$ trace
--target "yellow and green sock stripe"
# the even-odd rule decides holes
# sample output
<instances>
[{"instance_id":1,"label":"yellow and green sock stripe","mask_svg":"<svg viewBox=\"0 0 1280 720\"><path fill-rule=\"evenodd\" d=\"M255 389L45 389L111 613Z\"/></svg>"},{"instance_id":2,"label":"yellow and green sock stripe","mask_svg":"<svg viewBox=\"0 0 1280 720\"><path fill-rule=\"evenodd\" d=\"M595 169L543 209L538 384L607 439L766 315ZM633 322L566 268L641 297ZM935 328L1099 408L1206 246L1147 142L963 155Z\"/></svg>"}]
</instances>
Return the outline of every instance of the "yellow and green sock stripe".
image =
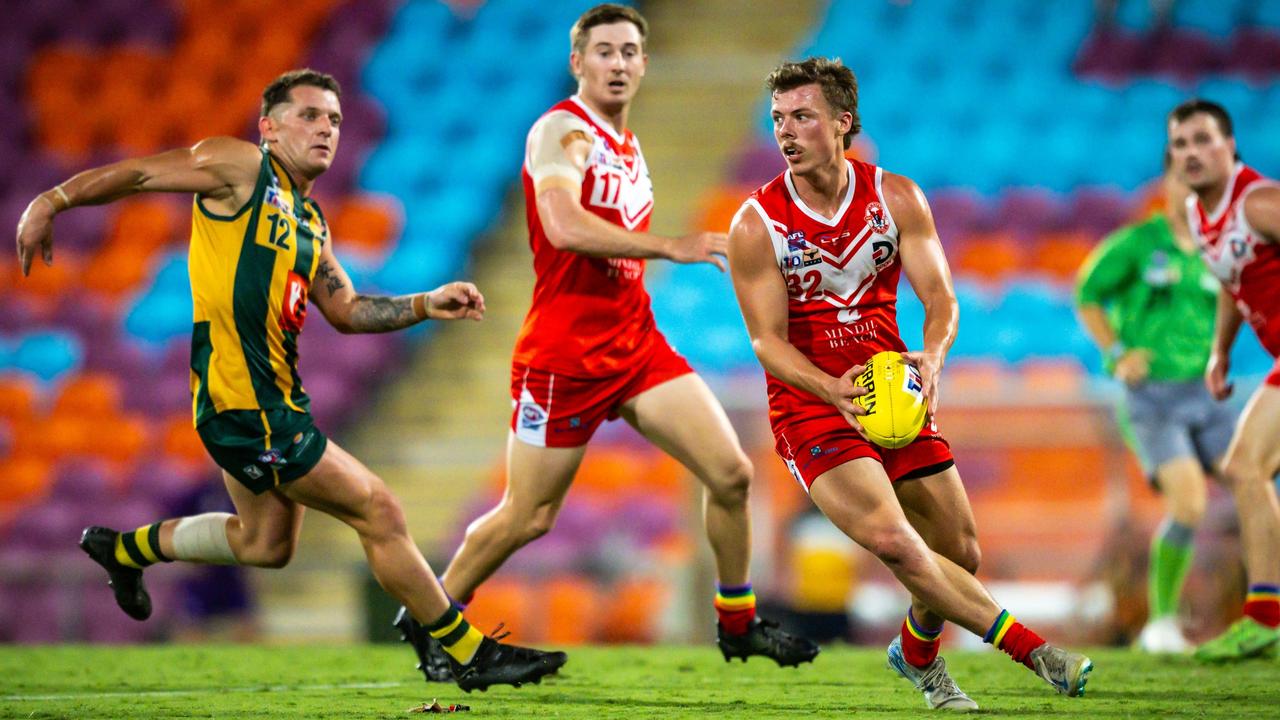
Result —
<instances>
[{"instance_id":1,"label":"yellow and green sock stripe","mask_svg":"<svg viewBox=\"0 0 1280 720\"><path fill-rule=\"evenodd\" d=\"M483 634L470 625L457 608L450 604L449 609L438 620L426 626L430 635L441 643L446 652L458 662L465 665L471 661L484 638Z\"/></svg>"},{"instance_id":2,"label":"yellow and green sock stripe","mask_svg":"<svg viewBox=\"0 0 1280 720\"><path fill-rule=\"evenodd\" d=\"M166 557L160 549L160 522L144 526L132 531L118 533L115 548L115 558L121 565L137 569L142 569L159 562L172 562L171 558Z\"/></svg>"},{"instance_id":3,"label":"yellow and green sock stripe","mask_svg":"<svg viewBox=\"0 0 1280 720\"><path fill-rule=\"evenodd\" d=\"M1016 624L1016 620L1009 614L1007 610L1002 610L998 617L989 629L983 639L985 643L988 643L1000 649L1002 641L1009 630Z\"/></svg>"}]
</instances>

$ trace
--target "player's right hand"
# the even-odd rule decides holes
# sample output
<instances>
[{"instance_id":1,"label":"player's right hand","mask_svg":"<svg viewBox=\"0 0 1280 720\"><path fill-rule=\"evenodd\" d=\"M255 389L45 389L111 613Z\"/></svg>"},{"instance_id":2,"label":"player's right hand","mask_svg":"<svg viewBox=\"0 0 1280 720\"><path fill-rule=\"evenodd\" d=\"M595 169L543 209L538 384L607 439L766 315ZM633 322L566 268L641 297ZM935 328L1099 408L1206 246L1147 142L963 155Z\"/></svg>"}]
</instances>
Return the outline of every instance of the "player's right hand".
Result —
<instances>
[{"instance_id":1,"label":"player's right hand","mask_svg":"<svg viewBox=\"0 0 1280 720\"><path fill-rule=\"evenodd\" d=\"M18 257L24 277L29 275L30 267L38 247L45 265L51 265L53 261L52 223L55 212L53 203L44 195L40 195L31 201L19 220L16 237Z\"/></svg>"},{"instance_id":2,"label":"player's right hand","mask_svg":"<svg viewBox=\"0 0 1280 720\"><path fill-rule=\"evenodd\" d=\"M695 232L676 239L672 246L669 259L682 263L695 263L706 262L714 265L723 273L726 269L724 258L727 254L728 235L724 233L712 232Z\"/></svg>"},{"instance_id":3,"label":"player's right hand","mask_svg":"<svg viewBox=\"0 0 1280 720\"><path fill-rule=\"evenodd\" d=\"M428 319L469 319L478 321L483 319L485 311L485 304L483 296L474 284L469 282L455 281L443 285L428 293L425 300Z\"/></svg>"},{"instance_id":4,"label":"player's right hand","mask_svg":"<svg viewBox=\"0 0 1280 720\"><path fill-rule=\"evenodd\" d=\"M1123 383L1132 386L1136 385L1147 379L1149 375L1151 354L1149 350L1143 349L1134 349L1124 352L1115 363L1114 376Z\"/></svg>"},{"instance_id":5,"label":"player's right hand","mask_svg":"<svg viewBox=\"0 0 1280 720\"><path fill-rule=\"evenodd\" d=\"M1229 356L1214 351L1210 356L1205 373L1205 385L1212 397L1219 401L1226 399L1231 395L1234 387L1227 379L1229 367Z\"/></svg>"},{"instance_id":6,"label":"player's right hand","mask_svg":"<svg viewBox=\"0 0 1280 720\"><path fill-rule=\"evenodd\" d=\"M868 393L867 388L855 385L853 380L865 371L865 365L855 365L838 378L831 378L824 389L825 400L836 408L845 420L860 434L866 437L861 424L855 417L866 415L867 411L859 405L853 402L854 398Z\"/></svg>"}]
</instances>

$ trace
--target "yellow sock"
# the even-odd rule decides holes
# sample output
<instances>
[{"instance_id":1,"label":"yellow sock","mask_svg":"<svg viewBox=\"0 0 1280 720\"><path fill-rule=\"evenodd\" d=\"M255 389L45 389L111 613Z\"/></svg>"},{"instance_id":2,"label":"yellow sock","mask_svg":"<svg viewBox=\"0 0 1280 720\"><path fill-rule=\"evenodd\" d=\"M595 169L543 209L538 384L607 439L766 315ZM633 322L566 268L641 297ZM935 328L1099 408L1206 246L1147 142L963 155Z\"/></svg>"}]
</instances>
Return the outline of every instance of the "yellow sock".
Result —
<instances>
[{"instance_id":1,"label":"yellow sock","mask_svg":"<svg viewBox=\"0 0 1280 720\"><path fill-rule=\"evenodd\" d=\"M446 652L463 666L471 661L484 638L483 634L471 626L456 607L450 606L449 610L438 620L426 626L430 635L441 643Z\"/></svg>"}]
</instances>

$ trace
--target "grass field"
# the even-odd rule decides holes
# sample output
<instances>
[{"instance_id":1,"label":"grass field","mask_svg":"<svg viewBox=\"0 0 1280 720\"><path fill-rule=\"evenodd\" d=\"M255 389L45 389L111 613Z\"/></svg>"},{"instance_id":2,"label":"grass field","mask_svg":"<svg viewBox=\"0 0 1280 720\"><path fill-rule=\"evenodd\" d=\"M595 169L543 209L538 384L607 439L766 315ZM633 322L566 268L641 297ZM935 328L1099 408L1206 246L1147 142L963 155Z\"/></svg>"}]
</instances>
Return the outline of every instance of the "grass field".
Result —
<instances>
[{"instance_id":1,"label":"grass field","mask_svg":"<svg viewBox=\"0 0 1280 720\"><path fill-rule=\"evenodd\" d=\"M781 670L765 659L727 665L712 647L579 648L571 650L569 663L560 675L521 689L501 687L468 695L451 686L423 684L404 646L282 647L197 646L0 648L0 718L409 718L408 708L438 698L442 704L469 703L472 718L668 718L729 716L743 718L913 717L927 714L919 694L885 668L882 650L827 648L814 665ZM1188 659L1164 660L1113 650L1091 652L1096 668L1083 699L1062 698L1032 674L997 653L951 653L947 659L959 684L979 702L985 714L1006 718L1280 717L1280 661L1257 661L1230 667L1203 667Z\"/></svg>"}]
</instances>

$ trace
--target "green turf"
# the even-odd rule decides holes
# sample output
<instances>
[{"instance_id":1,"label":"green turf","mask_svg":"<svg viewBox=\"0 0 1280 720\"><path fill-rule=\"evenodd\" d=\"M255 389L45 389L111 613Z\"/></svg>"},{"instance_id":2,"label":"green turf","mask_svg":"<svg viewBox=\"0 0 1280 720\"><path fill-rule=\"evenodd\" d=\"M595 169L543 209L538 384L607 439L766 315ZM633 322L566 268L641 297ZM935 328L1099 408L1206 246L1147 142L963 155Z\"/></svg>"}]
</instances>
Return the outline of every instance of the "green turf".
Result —
<instances>
[{"instance_id":1,"label":"green turf","mask_svg":"<svg viewBox=\"0 0 1280 720\"><path fill-rule=\"evenodd\" d=\"M926 715L921 698L908 684L885 669L882 650L827 648L814 665L781 670L765 659L725 664L713 647L577 648L560 676L520 689L501 687L468 695L449 685L425 685L415 672L407 648L394 646L304 647L153 646L149 647L96 647L0 648L0 718L409 718L409 707L433 699L470 704L473 712L461 717L660 718L724 716L741 718L912 717ZM959 684L979 702L985 713L1003 718L1280 717L1280 661L1257 661L1226 667L1205 667L1187 659L1164 660L1120 651L1091 652L1096 668L1083 699L1062 698L1028 671L996 653L950 653L947 659Z\"/></svg>"}]
</instances>

